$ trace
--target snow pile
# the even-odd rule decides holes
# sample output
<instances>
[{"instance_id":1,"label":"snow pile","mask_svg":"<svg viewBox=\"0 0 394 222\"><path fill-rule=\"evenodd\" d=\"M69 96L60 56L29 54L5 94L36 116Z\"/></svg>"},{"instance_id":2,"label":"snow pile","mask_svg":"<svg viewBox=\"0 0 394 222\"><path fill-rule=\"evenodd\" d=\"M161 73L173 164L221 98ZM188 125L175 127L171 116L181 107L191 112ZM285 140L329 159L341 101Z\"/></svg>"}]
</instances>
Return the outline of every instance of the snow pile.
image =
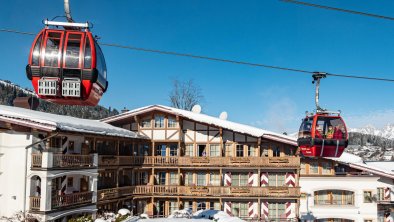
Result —
<instances>
[{"instance_id":1,"label":"snow pile","mask_svg":"<svg viewBox=\"0 0 394 222\"><path fill-rule=\"evenodd\" d=\"M89 133L112 136L126 137L131 138L137 138L139 137L136 133L120 128L95 120L83 119L67 116L53 114L36 111L22 108L0 105L0 118L7 119L14 122L21 122L28 123L32 125L37 125L37 127L44 127L51 130L72 131L74 132Z\"/></svg>"},{"instance_id":2,"label":"snow pile","mask_svg":"<svg viewBox=\"0 0 394 222\"><path fill-rule=\"evenodd\" d=\"M193 214L193 218L205 218L219 222L243 222L245 221L237 217L233 217L229 215L223 211L215 210L201 210L199 211L198 211Z\"/></svg>"},{"instance_id":3,"label":"snow pile","mask_svg":"<svg viewBox=\"0 0 394 222\"><path fill-rule=\"evenodd\" d=\"M187 209L182 209L184 210L177 210L173 211L171 215L167 218L188 218L188 219L192 218L193 215L191 209L185 210Z\"/></svg>"},{"instance_id":4,"label":"snow pile","mask_svg":"<svg viewBox=\"0 0 394 222\"><path fill-rule=\"evenodd\" d=\"M193 222L214 222L212 221L221 222L245 222L245 221L237 217L233 217L222 211L216 210L200 210L194 213L191 213L191 210L176 210L167 218L142 219L142 218L137 221L140 222Z\"/></svg>"},{"instance_id":5,"label":"snow pile","mask_svg":"<svg viewBox=\"0 0 394 222\"><path fill-rule=\"evenodd\" d=\"M152 105L136 109L114 116L103 119L100 121L106 122L110 122L121 119L136 115L152 110L159 110L165 112L169 112L194 121L204 123L218 127L231 130L239 133L246 134L256 137L261 137L290 144L293 145L297 145L296 139L285 135L276 133L258 128L226 120L200 113L196 113L189 111L175 108L162 105Z\"/></svg>"},{"instance_id":6,"label":"snow pile","mask_svg":"<svg viewBox=\"0 0 394 222\"><path fill-rule=\"evenodd\" d=\"M355 163L364 164L364 162L362 158L353 154L347 153L348 152L343 152L341 156L337 158L328 158L326 159L331 159L335 161L346 163Z\"/></svg>"}]
</instances>

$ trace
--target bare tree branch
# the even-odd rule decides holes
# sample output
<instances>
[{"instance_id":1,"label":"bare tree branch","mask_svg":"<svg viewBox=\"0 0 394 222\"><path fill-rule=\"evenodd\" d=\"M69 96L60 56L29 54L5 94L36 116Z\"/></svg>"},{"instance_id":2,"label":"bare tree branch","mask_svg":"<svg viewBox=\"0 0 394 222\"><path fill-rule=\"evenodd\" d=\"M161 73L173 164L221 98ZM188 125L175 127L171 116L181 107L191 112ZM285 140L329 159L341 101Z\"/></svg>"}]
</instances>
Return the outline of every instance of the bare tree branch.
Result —
<instances>
[{"instance_id":1,"label":"bare tree branch","mask_svg":"<svg viewBox=\"0 0 394 222\"><path fill-rule=\"evenodd\" d=\"M201 88L195 84L193 80L183 81L182 82L177 79L176 78L173 82L173 88L169 95L171 104L172 108L173 107L190 111L194 105L201 103L204 97L203 96L201 90Z\"/></svg>"}]
</instances>

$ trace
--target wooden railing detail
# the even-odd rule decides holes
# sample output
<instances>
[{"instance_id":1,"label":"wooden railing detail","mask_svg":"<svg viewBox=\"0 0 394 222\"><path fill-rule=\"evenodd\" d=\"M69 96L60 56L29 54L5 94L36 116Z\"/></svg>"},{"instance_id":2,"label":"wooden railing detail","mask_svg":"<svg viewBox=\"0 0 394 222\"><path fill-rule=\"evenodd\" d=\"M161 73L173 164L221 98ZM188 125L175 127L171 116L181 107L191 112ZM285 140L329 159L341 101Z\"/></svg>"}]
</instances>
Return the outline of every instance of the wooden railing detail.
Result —
<instances>
[{"instance_id":1,"label":"wooden railing detail","mask_svg":"<svg viewBox=\"0 0 394 222\"><path fill-rule=\"evenodd\" d=\"M38 167L38 168L42 166L42 154L32 154L32 160L31 158L32 166L33 167Z\"/></svg>"},{"instance_id":2,"label":"wooden railing detail","mask_svg":"<svg viewBox=\"0 0 394 222\"><path fill-rule=\"evenodd\" d=\"M293 197L295 198L300 196L300 187L239 187L233 186L229 187L221 186L188 186L166 185L142 185L140 186L133 186L100 190L98 191L99 195L98 196L99 200L116 197L114 195L115 192L117 196L138 195L145 195L149 196L156 195L166 195L189 196L200 196L202 195L207 196L230 197L273 197L277 198L284 197L284 198Z\"/></svg>"},{"instance_id":3,"label":"wooden railing detail","mask_svg":"<svg viewBox=\"0 0 394 222\"><path fill-rule=\"evenodd\" d=\"M40 210L40 201L41 197L39 196L30 196L30 210Z\"/></svg>"},{"instance_id":4,"label":"wooden railing detail","mask_svg":"<svg viewBox=\"0 0 394 222\"><path fill-rule=\"evenodd\" d=\"M47 158L52 158L52 166L48 166L48 167L59 168L82 167L92 167L94 164L93 156L91 155L68 154L66 154L50 153L52 154L47 156L49 157ZM35 168L40 168L42 167L43 155L41 154L32 154L32 167Z\"/></svg>"},{"instance_id":5,"label":"wooden railing detail","mask_svg":"<svg viewBox=\"0 0 394 222\"><path fill-rule=\"evenodd\" d=\"M84 155L66 154L53 154L53 167L74 167L89 166L93 166L93 157L90 155Z\"/></svg>"},{"instance_id":6,"label":"wooden railing detail","mask_svg":"<svg viewBox=\"0 0 394 222\"><path fill-rule=\"evenodd\" d=\"M272 167L279 167L298 168L300 165L300 158L292 156L288 157L197 157L179 156L181 157L173 156L103 156L99 155L99 166L111 166L122 165L139 166L143 165L150 166L218 166L245 166Z\"/></svg>"},{"instance_id":7,"label":"wooden railing detail","mask_svg":"<svg viewBox=\"0 0 394 222\"><path fill-rule=\"evenodd\" d=\"M93 192L79 192L81 193L77 193L62 195L55 195L52 197L52 201L51 204L53 209L74 205L88 203L92 203L92 200Z\"/></svg>"}]
</instances>

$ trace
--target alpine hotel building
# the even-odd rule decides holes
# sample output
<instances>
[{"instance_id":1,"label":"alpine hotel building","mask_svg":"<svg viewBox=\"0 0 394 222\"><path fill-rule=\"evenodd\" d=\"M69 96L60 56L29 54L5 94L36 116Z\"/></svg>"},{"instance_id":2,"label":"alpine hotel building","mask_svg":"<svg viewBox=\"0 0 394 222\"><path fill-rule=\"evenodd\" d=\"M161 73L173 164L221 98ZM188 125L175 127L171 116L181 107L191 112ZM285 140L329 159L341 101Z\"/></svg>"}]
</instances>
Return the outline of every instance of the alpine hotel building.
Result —
<instances>
[{"instance_id":1,"label":"alpine hotel building","mask_svg":"<svg viewBox=\"0 0 394 222\"><path fill-rule=\"evenodd\" d=\"M288 219L297 217L300 198L299 175L300 163L295 140L284 135L274 133L260 129L195 112L187 111L159 105L153 105L129 111L101 120L106 123L129 130L147 139L142 142L136 142L125 144L113 144L104 149L98 148L98 196L97 205L99 210L116 210L123 206L132 207L135 214L145 213L159 217L169 216L172 211L180 209L191 209L195 211L202 209L216 209L241 218L282 219Z\"/></svg>"}]
</instances>

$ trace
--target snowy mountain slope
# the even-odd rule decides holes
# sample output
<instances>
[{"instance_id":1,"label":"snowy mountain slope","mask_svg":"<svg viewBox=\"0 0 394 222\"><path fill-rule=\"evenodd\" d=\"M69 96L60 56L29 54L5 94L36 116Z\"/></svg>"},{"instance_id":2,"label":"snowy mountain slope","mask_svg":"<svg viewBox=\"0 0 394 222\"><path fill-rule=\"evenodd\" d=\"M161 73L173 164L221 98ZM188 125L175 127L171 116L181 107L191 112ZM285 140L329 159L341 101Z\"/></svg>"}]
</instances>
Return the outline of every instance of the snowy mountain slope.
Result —
<instances>
[{"instance_id":1,"label":"snowy mountain slope","mask_svg":"<svg viewBox=\"0 0 394 222\"><path fill-rule=\"evenodd\" d=\"M394 124L389 124L384 127L380 129L375 128L373 125L368 125L362 128L354 129L356 128L349 129L349 132L359 133L372 135L382 137L388 139L394 139Z\"/></svg>"}]
</instances>

